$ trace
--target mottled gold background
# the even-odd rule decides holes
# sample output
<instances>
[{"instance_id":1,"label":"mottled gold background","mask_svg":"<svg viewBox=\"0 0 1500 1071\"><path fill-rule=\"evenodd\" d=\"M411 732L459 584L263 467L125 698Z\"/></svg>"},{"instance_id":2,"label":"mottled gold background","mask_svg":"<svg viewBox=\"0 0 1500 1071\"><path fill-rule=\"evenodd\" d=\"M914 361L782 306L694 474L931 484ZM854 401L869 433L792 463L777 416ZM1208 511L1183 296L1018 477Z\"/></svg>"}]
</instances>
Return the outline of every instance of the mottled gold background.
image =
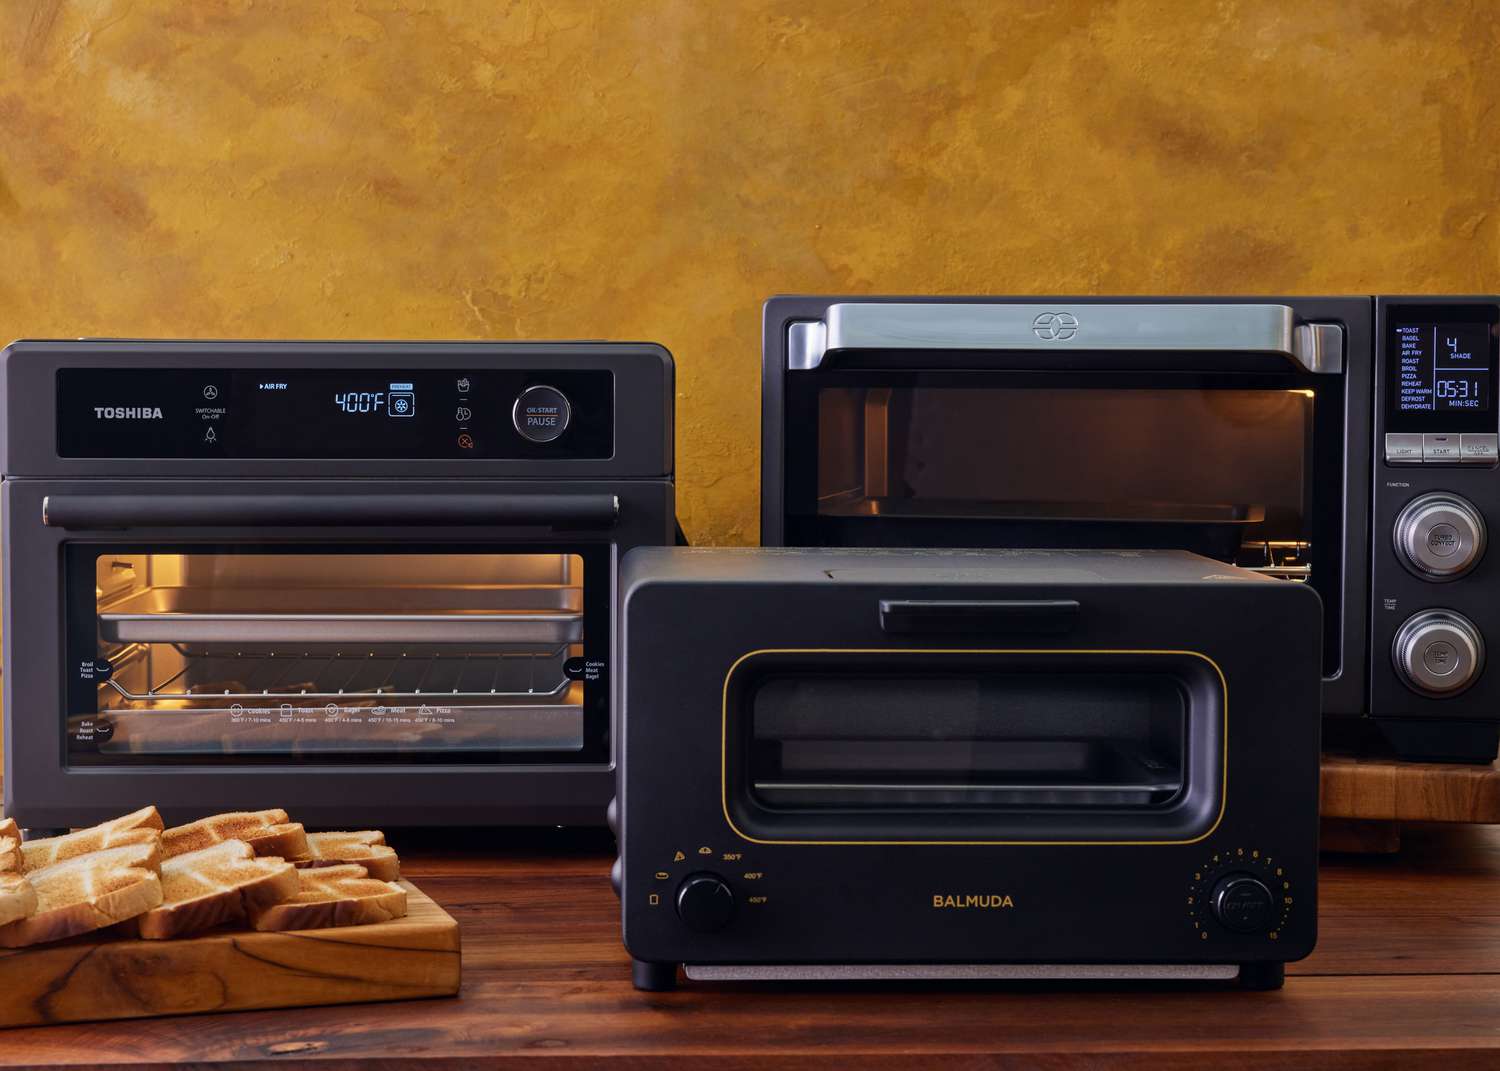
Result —
<instances>
[{"instance_id":1,"label":"mottled gold background","mask_svg":"<svg viewBox=\"0 0 1500 1071\"><path fill-rule=\"evenodd\" d=\"M678 480L682 518L696 541L744 543L757 539L759 303L772 292L1342 292L1499 290L1500 26L1495 3L1281 0L1206 3L860 2L801 0L468 3L406 0L0 0L0 336L606 337L661 340L678 358Z\"/></svg>"}]
</instances>

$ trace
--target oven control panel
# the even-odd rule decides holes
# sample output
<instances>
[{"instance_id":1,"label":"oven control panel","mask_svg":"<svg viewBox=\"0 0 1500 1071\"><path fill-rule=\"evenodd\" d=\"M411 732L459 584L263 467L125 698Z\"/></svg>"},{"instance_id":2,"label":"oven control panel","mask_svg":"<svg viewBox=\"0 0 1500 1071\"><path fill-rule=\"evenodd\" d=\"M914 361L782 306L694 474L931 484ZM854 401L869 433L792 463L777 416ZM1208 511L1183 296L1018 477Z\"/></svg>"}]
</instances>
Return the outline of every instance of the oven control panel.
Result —
<instances>
[{"instance_id":1,"label":"oven control panel","mask_svg":"<svg viewBox=\"0 0 1500 1071\"><path fill-rule=\"evenodd\" d=\"M1376 442L1373 491L1371 713L1383 718L1420 720L1425 728L1407 740L1433 758L1493 758L1493 741L1460 725L1491 719L1500 699L1500 676L1486 666L1486 645L1500 642L1500 605L1492 596L1500 565L1488 536L1500 522L1500 377L1500 305L1489 299L1426 304L1381 298L1377 361ZM1446 734L1439 722L1460 726Z\"/></svg>"},{"instance_id":2,"label":"oven control panel","mask_svg":"<svg viewBox=\"0 0 1500 1071\"><path fill-rule=\"evenodd\" d=\"M1500 437L1497 433L1496 374L1493 324L1473 313L1412 310L1392 313L1384 349L1386 388L1384 458L1388 465L1495 465L1500 458Z\"/></svg>"},{"instance_id":3,"label":"oven control panel","mask_svg":"<svg viewBox=\"0 0 1500 1071\"><path fill-rule=\"evenodd\" d=\"M386 368L349 370L311 369L230 369L206 366L195 368L62 368L57 371L57 449L63 458L547 459L605 459L614 451L613 373L603 369L478 369Z\"/></svg>"}]
</instances>

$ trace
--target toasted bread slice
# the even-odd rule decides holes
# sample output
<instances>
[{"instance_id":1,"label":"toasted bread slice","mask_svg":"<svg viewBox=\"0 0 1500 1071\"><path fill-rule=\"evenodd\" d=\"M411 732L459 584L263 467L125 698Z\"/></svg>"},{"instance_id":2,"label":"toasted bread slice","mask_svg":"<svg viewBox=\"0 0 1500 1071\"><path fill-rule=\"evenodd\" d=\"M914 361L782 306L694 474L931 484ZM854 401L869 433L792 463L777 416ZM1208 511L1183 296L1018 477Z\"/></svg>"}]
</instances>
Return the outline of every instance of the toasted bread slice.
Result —
<instances>
[{"instance_id":1,"label":"toasted bread slice","mask_svg":"<svg viewBox=\"0 0 1500 1071\"><path fill-rule=\"evenodd\" d=\"M19 873L23 868L23 856L21 850L21 837L19 829L13 819L0 819L0 874L14 872Z\"/></svg>"},{"instance_id":2,"label":"toasted bread slice","mask_svg":"<svg viewBox=\"0 0 1500 1071\"><path fill-rule=\"evenodd\" d=\"M18 872L0 873L0 927L31 915L37 907L37 896L34 887L28 879Z\"/></svg>"},{"instance_id":3,"label":"toasted bread slice","mask_svg":"<svg viewBox=\"0 0 1500 1071\"><path fill-rule=\"evenodd\" d=\"M399 885L369 877L364 867L356 864L298 869L299 889L295 895L281 903L262 908L251 908L250 918L253 928L260 931L285 931L368 924L387 921L405 916L407 909L406 893Z\"/></svg>"},{"instance_id":4,"label":"toasted bread slice","mask_svg":"<svg viewBox=\"0 0 1500 1071\"><path fill-rule=\"evenodd\" d=\"M400 875L399 859L394 849L385 845L383 832L378 831L360 831L356 832L327 832L307 834L309 858L296 863L298 867L325 867L353 863L363 866L371 878L389 882L398 880Z\"/></svg>"},{"instance_id":5,"label":"toasted bread slice","mask_svg":"<svg viewBox=\"0 0 1500 1071\"><path fill-rule=\"evenodd\" d=\"M300 824L289 822L287 813L279 808L255 812L233 812L211 816L198 821L166 830L163 835L163 854L168 858L199 850L227 840L243 840L254 848L257 854L295 860L308 857L305 832Z\"/></svg>"},{"instance_id":6,"label":"toasted bread slice","mask_svg":"<svg viewBox=\"0 0 1500 1071\"><path fill-rule=\"evenodd\" d=\"M258 856L281 858L292 862L306 860L309 855L308 841L303 825L299 823L280 823L257 833L248 833L241 838L252 847Z\"/></svg>"},{"instance_id":7,"label":"toasted bread slice","mask_svg":"<svg viewBox=\"0 0 1500 1071\"><path fill-rule=\"evenodd\" d=\"M163 903L134 919L134 931L144 939L167 939L202 931L227 922L243 920L252 906L268 906L296 895L300 887L294 865L281 859L257 857L248 843L232 840L165 860L161 867Z\"/></svg>"},{"instance_id":8,"label":"toasted bread slice","mask_svg":"<svg viewBox=\"0 0 1500 1071\"><path fill-rule=\"evenodd\" d=\"M29 916L0 927L0 947L13 948L64 939L107 927L137 916L162 903L159 835L153 831L151 840L74 857L25 874L37 897L35 909Z\"/></svg>"},{"instance_id":9,"label":"toasted bread slice","mask_svg":"<svg viewBox=\"0 0 1500 1071\"><path fill-rule=\"evenodd\" d=\"M157 842L164 823L153 805L132 813L98 825L55 837L26 841L21 846L23 872L28 872L101 850L125 846Z\"/></svg>"}]
</instances>

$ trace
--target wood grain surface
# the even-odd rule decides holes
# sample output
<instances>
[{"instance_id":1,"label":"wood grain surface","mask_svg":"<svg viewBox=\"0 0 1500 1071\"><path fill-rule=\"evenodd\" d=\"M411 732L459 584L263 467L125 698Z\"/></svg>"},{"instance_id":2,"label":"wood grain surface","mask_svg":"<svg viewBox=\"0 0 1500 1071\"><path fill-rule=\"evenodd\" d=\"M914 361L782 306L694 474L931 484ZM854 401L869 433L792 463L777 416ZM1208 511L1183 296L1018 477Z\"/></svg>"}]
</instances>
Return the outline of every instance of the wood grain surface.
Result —
<instances>
[{"instance_id":1,"label":"wood grain surface","mask_svg":"<svg viewBox=\"0 0 1500 1071\"><path fill-rule=\"evenodd\" d=\"M227 932L180 940L150 941L98 937L0 953L0 1026L137 1018L160 1015L451 996L461 981L458 924L419 889L405 882L409 909L406 918L378 924L300 932ZM13 1034L0 1033L0 1065L17 1055Z\"/></svg>"},{"instance_id":2,"label":"wood grain surface","mask_svg":"<svg viewBox=\"0 0 1500 1071\"><path fill-rule=\"evenodd\" d=\"M1311 958L1293 966L1285 990L1261 994L1183 986L1023 985L691 986L665 995L632 990L618 930L618 905L607 884L608 840L560 835L466 835L467 847L416 848L434 837L394 838L406 873L462 923L464 976L460 999L257 1012L0 1031L0 1061L26 1065L241 1066L269 1060L313 1060L318 1068L477 1067L860 1067L862 1071L922 1064L939 1057L958 1068L1075 1067L1231 1068L1308 1067L1492 1068L1500 1064L1500 829L1435 825L1409 830L1401 855L1328 857L1322 870L1321 942Z\"/></svg>"},{"instance_id":3,"label":"wood grain surface","mask_svg":"<svg viewBox=\"0 0 1500 1071\"><path fill-rule=\"evenodd\" d=\"M1392 760L1325 755L1322 761L1321 814L1326 818L1390 821L1500 823L1500 762L1488 765L1461 765L1401 762Z\"/></svg>"}]
</instances>

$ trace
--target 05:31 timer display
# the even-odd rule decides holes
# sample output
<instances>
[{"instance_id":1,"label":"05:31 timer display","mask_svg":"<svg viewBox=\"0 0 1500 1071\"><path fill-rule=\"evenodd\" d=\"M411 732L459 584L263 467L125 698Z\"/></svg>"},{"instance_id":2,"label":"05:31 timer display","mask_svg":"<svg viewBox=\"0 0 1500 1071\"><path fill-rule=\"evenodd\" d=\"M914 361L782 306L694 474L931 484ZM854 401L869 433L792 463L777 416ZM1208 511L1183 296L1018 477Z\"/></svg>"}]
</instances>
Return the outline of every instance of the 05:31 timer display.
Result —
<instances>
[{"instance_id":1,"label":"05:31 timer display","mask_svg":"<svg viewBox=\"0 0 1500 1071\"><path fill-rule=\"evenodd\" d=\"M414 389L412 383L391 383L388 390L336 392L334 396L335 405L342 412L348 414L364 414L384 412L395 419L415 416L415 402Z\"/></svg>"}]
</instances>

